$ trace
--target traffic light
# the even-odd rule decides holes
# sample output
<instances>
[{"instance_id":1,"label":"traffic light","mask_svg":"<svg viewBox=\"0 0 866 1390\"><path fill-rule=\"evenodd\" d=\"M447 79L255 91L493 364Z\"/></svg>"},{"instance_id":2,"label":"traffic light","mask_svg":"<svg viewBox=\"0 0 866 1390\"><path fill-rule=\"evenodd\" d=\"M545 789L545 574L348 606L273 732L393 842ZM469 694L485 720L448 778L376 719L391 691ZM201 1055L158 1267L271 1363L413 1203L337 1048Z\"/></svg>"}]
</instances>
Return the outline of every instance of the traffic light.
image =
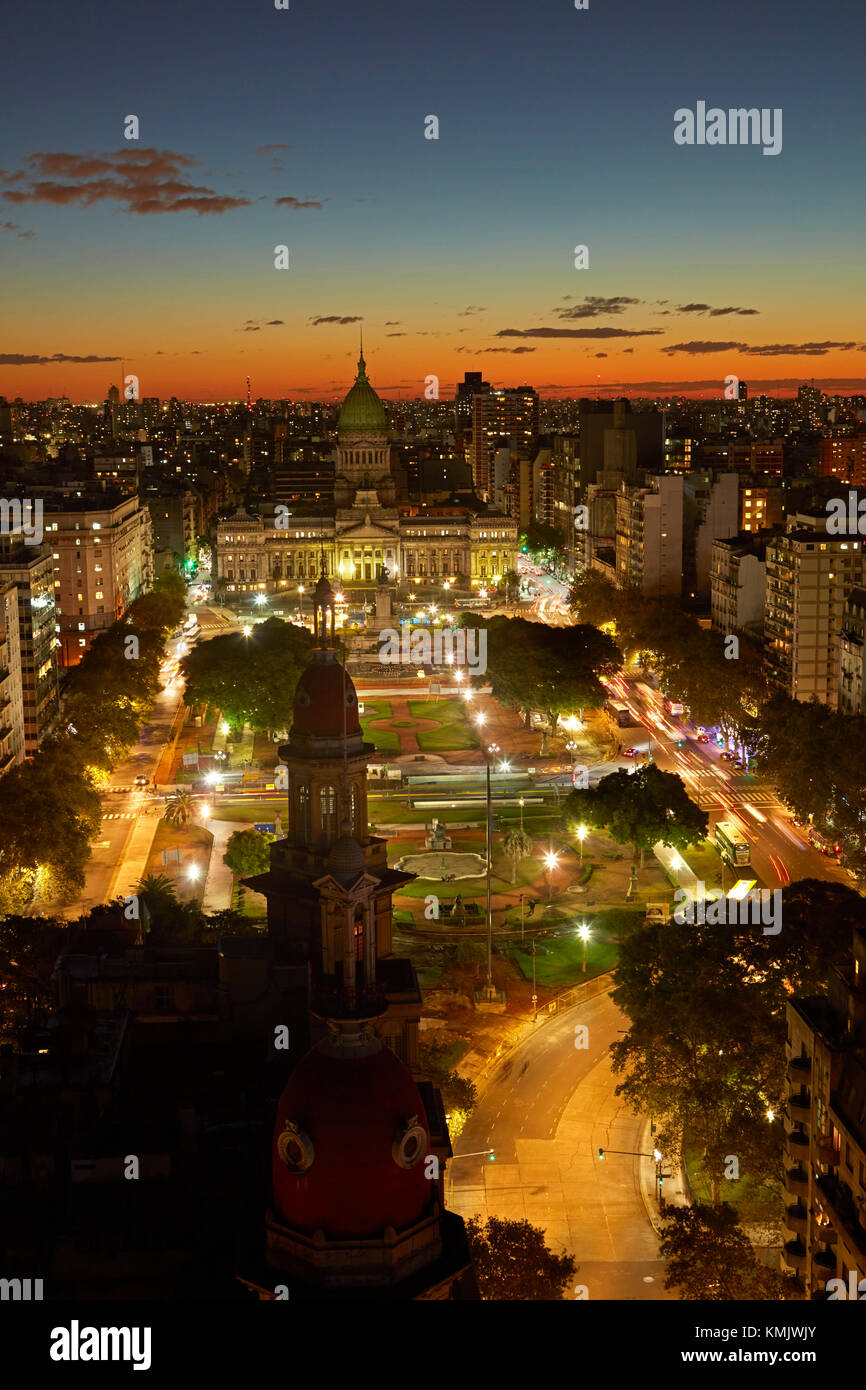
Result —
<instances>
[{"instance_id":1,"label":"traffic light","mask_svg":"<svg viewBox=\"0 0 866 1390\"><path fill-rule=\"evenodd\" d=\"M678 740L677 745L678 749L681 749L683 746L683 740L682 739Z\"/></svg>"},{"instance_id":2,"label":"traffic light","mask_svg":"<svg viewBox=\"0 0 866 1390\"><path fill-rule=\"evenodd\" d=\"M495 1161L495 1152L491 1151L489 1155L489 1159L491 1162Z\"/></svg>"},{"instance_id":3,"label":"traffic light","mask_svg":"<svg viewBox=\"0 0 866 1390\"><path fill-rule=\"evenodd\" d=\"M603 1147L598 1147L598 1156L599 1160L603 1160L605 1156L605 1152Z\"/></svg>"}]
</instances>

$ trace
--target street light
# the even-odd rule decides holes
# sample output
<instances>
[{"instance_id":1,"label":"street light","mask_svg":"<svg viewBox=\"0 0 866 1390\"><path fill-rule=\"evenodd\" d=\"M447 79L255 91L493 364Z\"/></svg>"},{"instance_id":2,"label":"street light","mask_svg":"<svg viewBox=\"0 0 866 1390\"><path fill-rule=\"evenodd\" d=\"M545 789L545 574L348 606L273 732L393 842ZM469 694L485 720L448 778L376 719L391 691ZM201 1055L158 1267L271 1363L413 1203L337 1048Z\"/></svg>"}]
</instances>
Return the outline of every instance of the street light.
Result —
<instances>
[{"instance_id":1,"label":"street light","mask_svg":"<svg viewBox=\"0 0 866 1390\"><path fill-rule=\"evenodd\" d=\"M486 722L487 717L485 711L480 711L475 717L475 721L479 726L483 726Z\"/></svg>"},{"instance_id":2,"label":"street light","mask_svg":"<svg viewBox=\"0 0 866 1390\"><path fill-rule=\"evenodd\" d=\"M586 923L581 923L578 931L578 935L583 943L583 954L582 973L586 974L587 950L587 944L590 938L590 929Z\"/></svg>"},{"instance_id":3,"label":"street light","mask_svg":"<svg viewBox=\"0 0 866 1390\"><path fill-rule=\"evenodd\" d=\"M557 855L551 850L545 855L545 864L547 869L548 879L548 904L552 898L552 877L554 868L558 865L559 860Z\"/></svg>"},{"instance_id":4,"label":"street light","mask_svg":"<svg viewBox=\"0 0 866 1390\"><path fill-rule=\"evenodd\" d=\"M525 802L523 797L519 798L520 818L520 829L522 833L524 830L524 806Z\"/></svg>"},{"instance_id":5,"label":"street light","mask_svg":"<svg viewBox=\"0 0 866 1390\"><path fill-rule=\"evenodd\" d=\"M499 746L494 743L485 750L486 780L486 907L487 929L487 967L485 992L488 1001L493 1001L495 997L492 972L492 896L491 891L492 839L491 770L491 758L495 753L500 751ZM481 711L477 717L477 722L482 725L485 721L485 715Z\"/></svg>"},{"instance_id":6,"label":"street light","mask_svg":"<svg viewBox=\"0 0 866 1390\"><path fill-rule=\"evenodd\" d=\"M576 833L579 841L580 851L580 860L583 861L583 850L584 842L587 832L587 827L584 825L580 825L577 829Z\"/></svg>"},{"instance_id":7,"label":"street light","mask_svg":"<svg viewBox=\"0 0 866 1390\"><path fill-rule=\"evenodd\" d=\"M268 603L267 595L263 593L259 593L256 597L255 601L258 606L264 606Z\"/></svg>"}]
</instances>

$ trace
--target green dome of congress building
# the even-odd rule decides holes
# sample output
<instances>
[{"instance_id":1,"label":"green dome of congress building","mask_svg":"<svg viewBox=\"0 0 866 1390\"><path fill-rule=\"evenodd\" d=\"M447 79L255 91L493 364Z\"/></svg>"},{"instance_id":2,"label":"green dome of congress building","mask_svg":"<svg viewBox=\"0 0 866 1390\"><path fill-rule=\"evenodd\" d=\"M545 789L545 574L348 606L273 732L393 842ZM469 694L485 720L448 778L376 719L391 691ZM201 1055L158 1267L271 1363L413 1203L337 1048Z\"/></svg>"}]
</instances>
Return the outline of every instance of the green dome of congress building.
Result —
<instances>
[{"instance_id":1,"label":"green dome of congress building","mask_svg":"<svg viewBox=\"0 0 866 1390\"><path fill-rule=\"evenodd\" d=\"M346 395L339 413L338 426L339 434L365 433L386 434L388 429L387 417L382 402L370 383L366 373L366 367L362 348L355 383Z\"/></svg>"}]
</instances>

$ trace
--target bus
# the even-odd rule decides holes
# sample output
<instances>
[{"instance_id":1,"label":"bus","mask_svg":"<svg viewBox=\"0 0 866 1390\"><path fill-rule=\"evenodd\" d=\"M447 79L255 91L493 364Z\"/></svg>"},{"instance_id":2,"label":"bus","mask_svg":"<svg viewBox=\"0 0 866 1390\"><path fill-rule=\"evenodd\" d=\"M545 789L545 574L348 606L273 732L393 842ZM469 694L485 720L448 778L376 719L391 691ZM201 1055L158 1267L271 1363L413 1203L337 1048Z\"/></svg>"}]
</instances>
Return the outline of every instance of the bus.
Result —
<instances>
[{"instance_id":1,"label":"bus","mask_svg":"<svg viewBox=\"0 0 866 1390\"><path fill-rule=\"evenodd\" d=\"M610 699L606 701L604 708L609 718L619 727L630 727L635 723L628 705L622 702Z\"/></svg>"},{"instance_id":2,"label":"bus","mask_svg":"<svg viewBox=\"0 0 866 1390\"><path fill-rule=\"evenodd\" d=\"M750 861L750 846L742 834L732 822L721 821L716 824L714 832L715 846L724 860L733 866L748 865Z\"/></svg>"},{"instance_id":3,"label":"bus","mask_svg":"<svg viewBox=\"0 0 866 1390\"><path fill-rule=\"evenodd\" d=\"M665 699L664 704L665 711L669 716L676 717L682 716L684 712L684 706L682 702L676 701L669 699Z\"/></svg>"}]
</instances>

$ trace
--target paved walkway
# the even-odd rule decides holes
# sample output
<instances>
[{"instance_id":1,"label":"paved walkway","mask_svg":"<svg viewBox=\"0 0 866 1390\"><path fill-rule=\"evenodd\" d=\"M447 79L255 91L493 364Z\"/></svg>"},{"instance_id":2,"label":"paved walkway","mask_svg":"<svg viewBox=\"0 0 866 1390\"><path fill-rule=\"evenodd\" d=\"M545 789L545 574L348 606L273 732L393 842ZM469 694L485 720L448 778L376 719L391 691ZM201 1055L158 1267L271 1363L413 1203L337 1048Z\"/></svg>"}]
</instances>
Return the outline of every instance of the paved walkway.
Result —
<instances>
[{"instance_id":1,"label":"paved walkway","mask_svg":"<svg viewBox=\"0 0 866 1390\"><path fill-rule=\"evenodd\" d=\"M214 912L230 908L232 904L233 873L222 861L230 835L236 831L252 828L245 822L215 821L208 822L213 835L213 841L202 901L202 907L205 912Z\"/></svg>"}]
</instances>

